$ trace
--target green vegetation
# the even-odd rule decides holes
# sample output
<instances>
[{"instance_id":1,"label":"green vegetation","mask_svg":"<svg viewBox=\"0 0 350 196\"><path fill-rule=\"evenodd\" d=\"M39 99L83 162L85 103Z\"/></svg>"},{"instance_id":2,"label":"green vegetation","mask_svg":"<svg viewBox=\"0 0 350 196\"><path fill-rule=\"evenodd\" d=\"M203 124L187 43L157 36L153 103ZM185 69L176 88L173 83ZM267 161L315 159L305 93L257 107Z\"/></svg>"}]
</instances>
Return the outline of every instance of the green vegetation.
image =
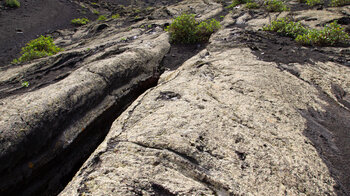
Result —
<instances>
[{"instance_id":1,"label":"green vegetation","mask_svg":"<svg viewBox=\"0 0 350 196\"><path fill-rule=\"evenodd\" d=\"M282 1L278 0L266 0L265 2L266 10L269 12L278 12L287 11L288 9L287 7Z\"/></svg>"},{"instance_id":2,"label":"green vegetation","mask_svg":"<svg viewBox=\"0 0 350 196\"><path fill-rule=\"evenodd\" d=\"M249 9L259 9L260 7L260 5L258 3L254 2L249 2L245 4L245 7Z\"/></svg>"},{"instance_id":3,"label":"green vegetation","mask_svg":"<svg viewBox=\"0 0 350 196\"><path fill-rule=\"evenodd\" d=\"M302 44L307 45L311 45L328 46L328 45L332 46L336 45L340 43L345 43L349 42L350 38L349 36L339 24L337 24L337 21L335 21L331 23L326 25L323 29L319 30L313 30L315 29L310 30L305 34L299 35L296 37L296 41Z\"/></svg>"},{"instance_id":4,"label":"green vegetation","mask_svg":"<svg viewBox=\"0 0 350 196\"><path fill-rule=\"evenodd\" d=\"M233 0L232 4L226 7L228 9L230 9L242 4L244 4L252 2L251 0Z\"/></svg>"},{"instance_id":5,"label":"green vegetation","mask_svg":"<svg viewBox=\"0 0 350 196\"><path fill-rule=\"evenodd\" d=\"M349 5L350 4L350 0L331 0L330 5L334 7L342 6L345 5Z\"/></svg>"},{"instance_id":6,"label":"green vegetation","mask_svg":"<svg viewBox=\"0 0 350 196\"><path fill-rule=\"evenodd\" d=\"M5 0L5 5L9 7L16 8L20 7L20 2L17 0Z\"/></svg>"},{"instance_id":7,"label":"green vegetation","mask_svg":"<svg viewBox=\"0 0 350 196\"><path fill-rule=\"evenodd\" d=\"M195 20L195 15L193 14L182 14L182 15L174 19L171 25L164 29L170 33L170 40L172 43L191 44L201 42L206 42L208 41L211 34L218 30L221 26L219 22L214 19L209 20L201 22L200 23Z\"/></svg>"},{"instance_id":8,"label":"green vegetation","mask_svg":"<svg viewBox=\"0 0 350 196\"><path fill-rule=\"evenodd\" d=\"M29 82L28 81L24 81L21 83L23 87L29 87Z\"/></svg>"},{"instance_id":9,"label":"green vegetation","mask_svg":"<svg viewBox=\"0 0 350 196\"><path fill-rule=\"evenodd\" d=\"M16 64L16 63L28 61L35 59L53 55L57 53L62 50L62 49L56 46L53 42L53 38L49 36L47 37L41 36L38 38L33 40L26 44L27 45L21 49L22 56L17 59L13 59L12 63Z\"/></svg>"},{"instance_id":10,"label":"green vegetation","mask_svg":"<svg viewBox=\"0 0 350 196\"><path fill-rule=\"evenodd\" d=\"M97 20L101 21L105 21L107 19L105 15L100 15Z\"/></svg>"},{"instance_id":11,"label":"green vegetation","mask_svg":"<svg viewBox=\"0 0 350 196\"><path fill-rule=\"evenodd\" d=\"M119 14L115 14L111 16L112 19L116 19L120 18L120 15Z\"/></svg>"},{"instance_id":12,"label":"green vegetation","mask_svg":"<svg viewBox=\"0 0 350 196\"><path fill-rule=\"evenodd\" d=\"M94 9L93 12L94 14L99 15L100 12Z\"/></svg>"},{"instance_id":13,"label":"green vegetation","mask_svg":"<svg viewBox=\"0 0 350 196\"><path fill-rule=\"evenodd\" d=\"M347 5L349 5L350 4L350 0L330 0L330 2L328 4L329 6L336 7ZM324 5L325 3L325 1L323 0L298 0L299 3L305 3L310 6L320 5Z\"/></svg>"},{"instance_id":14,"label":"green vegetation","mask_svg":"<svg viewBox=\"0 0 350 196\"><path fill-rule=\"evenodd\" d=\"M306 0L306 4L310 6L312 6L319 5L324 3L323 0Z\"/></svg>"},{"instance_id":15,"label":"green vegetation","mask_svg":"<svg viewBox=\"0 0 350 196\"><path fill-rule=\"evenodd\" d=\"M71 20L71 23L78 26L85 25L90 22L89 19L85 18L78 18Z\"/></svg>"},{"instance_id":16,"label":"green vegetation","mask_svg":"<svg viewBox=\"0 0 350 196\"><path fill-rule=\"evenodd\" d=\"M263 26L263 30L268 31L273 31L278 33L284 35L295 38L296 37L299 35L301 35L307 33L308 29L304 27L301 23L297 22L294 22L287 18L281 18L271 22L273 23L264 27Z\"/></svg>"},{"instance_id":17,"label":"green vegetation","mask_svg":"<svg viewBox=\"0 0 350 196\"><path fill-rule=\"evenodd\" d=\"M305 27L299 22L294 22L287 18L281 18L264 27L263 30L268 31L273 31L283 35L289 36L293 38L299 43L303 45L331 46L333 46L342 43L349 43L350 37L339 24L335 21L327 25L321 30L310 29Z\"/></svg>"}]
</instances>

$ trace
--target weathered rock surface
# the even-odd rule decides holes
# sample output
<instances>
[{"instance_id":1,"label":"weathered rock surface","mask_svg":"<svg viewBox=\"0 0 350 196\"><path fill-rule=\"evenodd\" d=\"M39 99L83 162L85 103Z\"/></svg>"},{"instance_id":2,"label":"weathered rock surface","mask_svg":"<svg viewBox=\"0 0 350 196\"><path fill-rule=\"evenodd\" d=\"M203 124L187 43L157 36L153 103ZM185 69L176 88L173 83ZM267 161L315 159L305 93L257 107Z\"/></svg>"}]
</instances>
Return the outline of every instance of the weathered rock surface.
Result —
<instances>
[{"instance_id":1,"label":"weathered rock surface","mask_svg":"<svg viewBox=\"0 0 350 196\"><path fill-rule=\"evenodd\" d=\"M274 39L263 33L248 31L234 26L237 17L231 15L226 17L223 24L228 24L211 38L211 44L204 50L186 62L177 70L163 74L158 85L144 93L114 122L106 139L90 157L66 188L60 195L226 195L349 195L349 177L350 111L347 94L350 90L349 68L338 63L332 62L310 49L301 47L294 53L303 52L316 55L308 58L312 61L302 61L307 58L302 56L296 59L285 57L285 64L280 59L266 58L260 48L266 42L262 39ZM241 21L249 26L249 19ZM272 48L281 43L272 42ZM255 45L248 40L256 41Z\"/></svg>"},{"instance_id":2,"label":"weathered rock surface","mask_svg":"<svg viewBox=\"0 0 350 196\"><path fill-rule=\"evenodd\" d=\"M50 181L54 183L64 177L77 162L85 153L90 153L87 146L100 141L112 122L109 118L114 116L130 102L135 96L156 83L158 79L158 71L160 62L169 49L168 37L164 32L142 33L136 29L131 31L120 33L112 31L116 34L105 39L94 38L87 47L69 50L58 55L18 68L10 69L3 71L1 81L3 85L17 83L13 87L2 89L3 97L0 101L1 105L0 112L0 128L1 132L0 143L0 190L4 193L10 193L16 191L17 187L25 179L39 177L41 182ZM80 68L66 72L64 76L59 75L51 81L39 84L31 83L38 73L54 74L57 69L61 71L78 65ZM11 92L16 92L16 85L20 85L23 75L29 79L31 91L11 96ZM37 185L25 184L22 187L29 194L37 190ZM125 33L134 38L127 45L120 40ZM48 166L56 164L66 165L59 169L47 170ZM88 53L93 49L95 53Z\"/></svg>"},{"instance_id":3,"label":"weathered rock surface","mask_svg":"<svg viewBox=\"0 0 350 196\"><path fill-rule=\"evenodd\" d=\"M219 12L222 8L219 4L212 2L210 9L205 9L208 3L199 0L192 1L191 8L186 4L175 7L162 7L155 11L152 20L130 21L123 18L115 20L109 19L104 22L97 21L89 25L71 30L57 31L55 43L64 47L65 51L51 57L35 60L30 63L19 66L8 66L1 69L0 82L0 195L48 195L56 194L75 171L103 139L116 117L135 99L147 89L157 84L161 61L170 49L168 36L163 29L164 24L169 23L173 13L178 15L181 10L189 10L203 14L203 19ZM156 13L166 9L175 9L168 12L167 19L163 19L162 15ZM25 81L29 81L29 88L20 84Z\"/></svg>"},{"instance_id":4,"label":"weathered rock surface","mask_svg":"<svg viewBox=\"0 0 350 196\"><path fill-rule=\"evenodd\" d=\"M222 20L223 29L213 35L207 47L176 70L164 72L158 83L160 64L168 68L171 60L162 60L170 48L167 35L162 29L169 19L183 12L196 13L201 20L226 14L222 5L210 0L190 0L153 10L149 15L131 21L125 18L94 23L74 30L58 31L56 43L64 47L65 52L20 66L1 69L0 77L0 195L23 195L56 194L76 169L81 168L60 195L350 195L350 109L349 48L343 47L324 48L300 47L292 39L261 31L261 27L277 17L292 16L308 26L318 28L334 19L342 19L345 24L350 13L349 7L266 14L259 11L234 10ZM102 143L82 166L82 162L104 138ZM22 81L29 81L29 88L21 86ZM137 96L138 98L130 107L126 108ZM153 86L139 97L141 93Z\"/></svg>"}]
</instances>

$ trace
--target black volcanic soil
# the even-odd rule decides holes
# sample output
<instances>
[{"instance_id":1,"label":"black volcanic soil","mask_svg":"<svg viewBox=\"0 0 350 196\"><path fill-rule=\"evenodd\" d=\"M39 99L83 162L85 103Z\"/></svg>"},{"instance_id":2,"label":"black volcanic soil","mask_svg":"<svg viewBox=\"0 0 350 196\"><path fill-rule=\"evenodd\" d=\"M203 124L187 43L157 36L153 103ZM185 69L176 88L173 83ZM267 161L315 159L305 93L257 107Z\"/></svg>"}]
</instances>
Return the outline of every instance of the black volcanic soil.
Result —
<instances>
[{"instance_id":1,"label":"black volcanic soil","mask_svg":"<svg viewBox=\"0 0 350 196\"><path fill-rule=\"evenodd\" d=\"M18 8L9 8L5 7L3 1L1 2L0 15L0 67L2 67L9 63L15 58L17 58L22 47L29 41L36 38L41 35L55 31L55 30L69 28L73 27L70 21L75 18L84 17L90 18L95 17L92 13L73 2L68 0L19 0L22 5Z\"/></svg>"},{"instance_id":2,"label":"black volcanic soil","mask_svg":"<svg viewBox=\"0 0 350 196\"><path fill-rule=\"evenodd\" d=\"M81 6L77 3L81 2L88 4L96 10L104 10L108 12L113 13L121 7L119 6L128 6L145 8L150 7L171 5L182 0L98 0L19 0L22 5L18 8L9 8L4 5L4 1L0 1L0 67L3 67L9 64L14 58L18 58L22 47L31 40L43 35L48 34L60 29L65 29L75 27L71 23L71 19L85 17L96 20L97 16L87 9Z\"/></svg>"}]
</instances>

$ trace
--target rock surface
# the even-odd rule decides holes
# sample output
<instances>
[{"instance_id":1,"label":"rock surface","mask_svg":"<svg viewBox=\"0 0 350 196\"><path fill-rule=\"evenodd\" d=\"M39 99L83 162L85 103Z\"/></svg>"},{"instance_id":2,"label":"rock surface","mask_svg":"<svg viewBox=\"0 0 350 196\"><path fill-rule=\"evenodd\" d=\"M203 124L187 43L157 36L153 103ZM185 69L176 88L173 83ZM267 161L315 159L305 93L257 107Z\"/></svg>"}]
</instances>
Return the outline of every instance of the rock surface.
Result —
<instances>
[{"instance_id":1,"label":"rock surface","mask_svg":"<svg viewBox=\"0 0 350 196\"><path fill-rule=\"evenodd\" d=\"M234 8L231 14L224 9L225 5L211 0L191 0L152 9L134 16L135 9L125 8L123 13L134 18L109 19L71 30L59 30L55 42L64 48L65 52L15 67L6 67L0 71L0 195L52 195L64 188L60 195L272 195L350 195L350 108L349 47L302 47L289 38L258 30L273 19L290 15L308 26L317 28L337 18L345 25L350 11L349 7L305 10L279 13L270 13ZM182 64L184 59L178 50L172 57L167 33L161 29L174 17L183 12L194 13L199 20L215 17L222 18L222 29L212 36L208 45L194 47L204 49ZM161 66L174 70L164 72L159 78ZM64 189L65 183L80 168L68 185ZM21 86L23 81L29 81L29 87ZM93 154L83 163L94 149ZM103 140L102 144L95 148Z\"/></svg>"},{"instance_id":2,"label":"rock surface","mask_svg":"<svg viewBox=\"0 0 350 196\"><path fill-rule=\"evenodd\" d=\"M225 195L349 195L349 128L350 108L344 97L350 89L349 67L325 59L310 56L312 62L305 61L284 63L275 59L263 59L259 48L264 44L258 34L233 26L238 19L233 14L226 17L223 23L225 27L211 38L211 43L197 55L184 63L178 70L163 73L158 85L144 93L114 122L106 139L90 157L66 188L60 195ZM246 41L249 37L256 45ZM261 41L253 40L254 36L259 37ZM305 52L313 53L308 48L304 48ZM241 20L248 26L249 20ZM254 29L250 26L244 29Z\"/></svg>"},{"instance_id":3,"label":"rock surface","mask_svg":"<svg viewBox=\"0 0 350 196\"><path fill-rule=\"evenodd\" d=\"M0 190L4 193L10 194L25 179L31 179L39 175L42 182L49 181L54 184L70 172L72 168L83 155L90 152L85 147L102 139L112 121L104 120L114 116L134 98L139 93L157 83L158 78L157 74L160 62L169 49L168 36L163 32L157 32L146 34L136 29L127 32L119 33L112 29L109 33L116 33L104 39L97 36L90 40L88 46L77 49L72 49L52 57L29 64L18 68L8 69L2 72L1 82L5 88L1 90L4 98L0 100L0 128L1 132L0 141L0 179L1 183ZM16 87L23 78L30 81L29 92L17 94L18 89L26 87ZM25 184L21 187L29 194L33 191L40 191L29 180L29 184ZM54 75L43 83L35 83L34 77L46 77L45 73ZM61 163L62 165L66 165L56 171L56 169L46 171L49 165ZM127 44L119 40L126 34L132 37ZM67 72L61 72L66 68L71 70ZM63 160L71 156L71 160ZM90 53L91 49L95 53ZM11 93L17 93L11 96Z\"/></svg>"}]
</instances>

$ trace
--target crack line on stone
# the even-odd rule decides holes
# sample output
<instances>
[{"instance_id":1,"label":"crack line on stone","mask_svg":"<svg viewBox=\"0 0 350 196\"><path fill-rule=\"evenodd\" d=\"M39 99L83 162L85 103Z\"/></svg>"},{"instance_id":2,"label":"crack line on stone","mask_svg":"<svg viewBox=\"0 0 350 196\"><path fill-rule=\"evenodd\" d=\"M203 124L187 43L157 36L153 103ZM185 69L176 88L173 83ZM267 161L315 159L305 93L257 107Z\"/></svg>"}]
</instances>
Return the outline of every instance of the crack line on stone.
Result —
<instances>
[{"instance_id":1,"label":"crack line on stone","mask_svg":"<svg viewBox=\"0 0 350 196\"><path fill-rule=\"evenodd\" d=\"M119 141L117 142L131 143L137 145L141 147L146 148L162 151L165 151L178 157L190 163L190 164L193 168L192 170L186 169L183 171L178 171L180 172L185 176L192 179L197 182L204 185L214 193L216 194L220 191L224 191L227 192L228 188L220 182L216 181L209 176L205 171L207 171L205 168L201 167L199 162L195 159L173 149L169 148L165 148L150 146L137 142L136 142L124 140L123 141ZM172 162L178 165L183 167L183 163L177 161L175 160L173 161L169 160Z\"/></svg>"}]
</instances>

